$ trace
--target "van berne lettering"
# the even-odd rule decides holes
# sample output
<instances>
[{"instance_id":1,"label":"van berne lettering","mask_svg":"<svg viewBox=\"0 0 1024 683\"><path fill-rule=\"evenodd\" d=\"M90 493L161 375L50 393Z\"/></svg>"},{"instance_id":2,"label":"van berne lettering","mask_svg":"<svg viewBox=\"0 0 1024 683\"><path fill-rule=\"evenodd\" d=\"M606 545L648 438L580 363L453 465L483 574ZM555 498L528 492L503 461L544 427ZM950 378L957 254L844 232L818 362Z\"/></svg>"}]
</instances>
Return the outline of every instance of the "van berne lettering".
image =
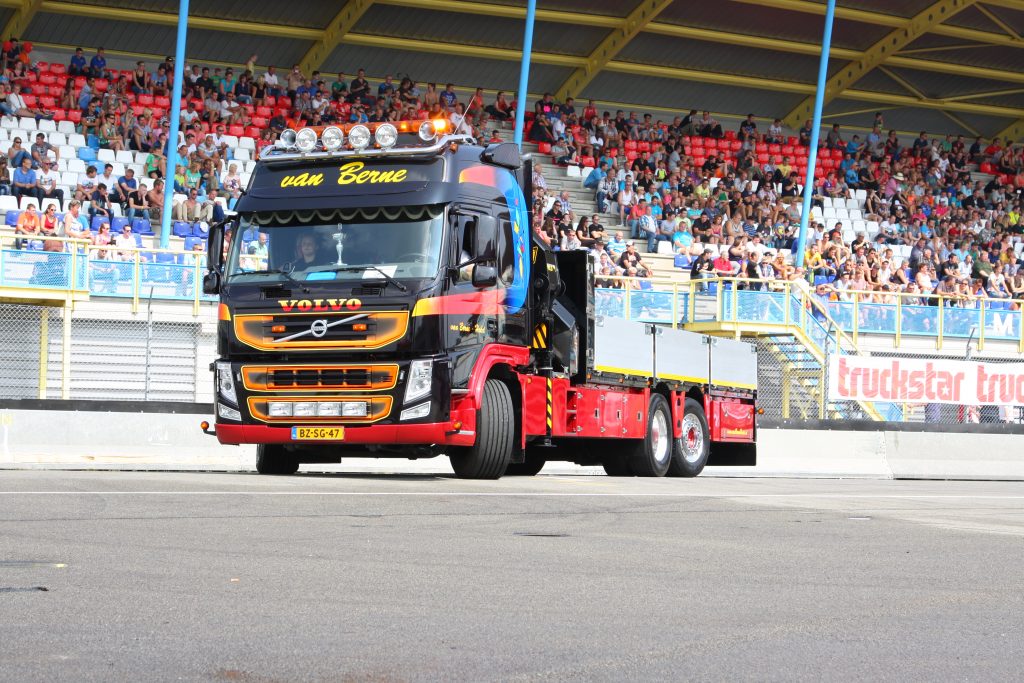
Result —
<instances>
[{"instance_id":1,"label":"van berne lettering","mask_svg":"<svg viewBox=\"0 0 1024 683\"><path fill-rule=\"evenodd\" d=\"M406 169L389 170L385 171L369 170L363 170L366 165L362 162L350 162L341 167L338 181L339 185L355 184L359 185L363 184L398 183L406 180L408 173Z\"/></svg>"},{"instance_id":2,"label":"van berne lettering","mask_svg":"<svg viewBox=\"0 0 1024 683\"><path fill-rule=\"evenodd\" d=\"M318 186L322 184L324 177L322 173L313 174L306 172L296 175L288 175L282 178L280 185L281 188L294 187L305 187Z\"/></svg>"}]
</instances>

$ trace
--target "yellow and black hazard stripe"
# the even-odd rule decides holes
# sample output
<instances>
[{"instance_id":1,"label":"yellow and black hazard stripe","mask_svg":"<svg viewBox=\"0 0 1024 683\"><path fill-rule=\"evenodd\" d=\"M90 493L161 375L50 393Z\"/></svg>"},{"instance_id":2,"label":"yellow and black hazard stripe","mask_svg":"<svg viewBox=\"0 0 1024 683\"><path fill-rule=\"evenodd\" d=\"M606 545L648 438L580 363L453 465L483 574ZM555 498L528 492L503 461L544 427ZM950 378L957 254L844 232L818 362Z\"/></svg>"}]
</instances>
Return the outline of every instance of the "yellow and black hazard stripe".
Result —
<instances>
[{"instance_id":1,"label":"yellow and black hazard stripe","mask_svg":"<svg viewBox=\"0 0 1024 683\"><path fill-rule=\"evenodd\" d=\"M533 338L532 348L537 349L544 349L548 347L548 329L546 323L541 323L535 328L535 332Z\"/></svg>"},{"instance_id":2,"label":"yellow and black hazard stripe","mask_svg":"<svg viewBox=\"0 0 1024 683\"><path fill-rule=\"evenodd\" d=\"M553 427L553 405L552 380L549 376L546 381L546 418L547 434L549 437L552 433Z\"/></svg>"}]
</instances>

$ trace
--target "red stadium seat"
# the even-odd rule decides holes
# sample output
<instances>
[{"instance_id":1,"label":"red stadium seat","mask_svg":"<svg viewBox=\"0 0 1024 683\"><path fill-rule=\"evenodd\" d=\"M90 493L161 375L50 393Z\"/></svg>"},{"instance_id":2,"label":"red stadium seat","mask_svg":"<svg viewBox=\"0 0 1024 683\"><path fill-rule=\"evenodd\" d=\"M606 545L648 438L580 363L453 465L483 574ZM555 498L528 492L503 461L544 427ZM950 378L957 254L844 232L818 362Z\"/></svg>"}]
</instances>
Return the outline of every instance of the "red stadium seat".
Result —
<instances>
[{"instance_id":1,"label":"red stadium seat","mask_svg":"<svg viewBox=\"0 0 1024 683\"><path fill-rule=\"evenodd\" d=\"M39 78L39 83L47 85L53 85L57 83L57 78L52 74L44 72L41 72Z\"/></svg>"},{"instance_id":2,"label":"red stadium seat","mask_svg":"<svg viewBox=\"0 0 1024 683\"><path fill-rule=\"evenodd\" d=\"M232 125L228 127L228 135L239 137L245 136L244 127L240 125Z\"/></svg>"},{"instance_id":3,"label":"red stadium seat","mask_svg":"<svg viewBox=\"0 0 1024 683\"><path fill-rule=\"evenodd\" d=\"M799 144L799 138L794 136L790 136L788 139L788 144L792 146L795 146Z\"/></svg>"},{"instance_id":4,"label":"red stadium seat","mask_svg":"<svg viewBox=\"0 0 1024 683\"><path fill-rule=\"evenodd\" d=\"M158 107L165 109L170 109L170 98L166 96L158 96L154 98L154 104Z\"/></svg>"},{"instance_id":5,"label":"red stadium seat","mask_svg":"<svg viewBox=\"0 0 1024 683\"><path fill-rule=\"evenodd\" d=\"M627 150L625 154L625 158L628 163L632 163L636 159L638 158L639 154L636 152Z\"/></svg>"},{"instance_id":6,"label":"red stadium seat","mask_svg":"<svg viewBox=\"0 0 1024 683\"><path fill-rule=\"evenodd\" d=\"M646 141L640 141L637 146L637 151L642 152L651 152L651 146L650 142Z\"/></svg>"},{"instance_id":7,"label":"red stadium seat","mask_svg":"<svg viewBox=\"0 0 1024 683\"><path fill-rule=\"evenodd\" d=\"M732 130L729 130L725 132L725 139L731 142L735 140L736 140L736 132Z\"/></svg>"},{"instance_id":8,"label":"red stadium seat","mask_svg":"<svg viewBox=\"0 0 1024 683\"><path fill-rule=\"evenodd\" d=\"M258 126L251 126L246 128L245 129L245 135L252 138L257 139L259 138L262 131L262 128Z\"/></svg>"},{"instance_id":9,"label":"red stadium seat","mask_svg":"<svg viewBox=\"0 0 1024 683\"><path fill-rule=\"evenodd\" d=\"M768 152L772 154L780 154L782 151L782 146L778 144L770 144L768 147Z\"/></svg>"},{"instance_id":10,"label":"red stadium seat","mask_svg":"<svg viewBox=\"0 0 1024 683\"><path fill-rule=\"evenodd\" d=\"M67 70L65 65L60 63L50 64L49 71L53 74L58 75L62 75L66 74Z\"/></svg>"},{"instance_id":11,"label":"red stadium seat","mask_svg":"<svg viewBox=\"0 0 1024 683\"><path fill-rule=\"evenodd\" d=\"M539 142L538 145L538 152L541 154L551 154L552 148L551 144L546 142Z\"/></svg>"},{"instance_id":12,"label":"red stadium seat","mask_svg":"<svg viewBox=\"0 0 1024 683\"><path fill-rule=\"evenodd\" d=\"M735 140L730 143L730 150L736 152L741 151L743 143L737 140Z\"/></svg>"},{"instance_id":13,"label":"red stadium seat","mask_svg":"<svg viewBox=\"0 0 1024 683\"><path fill-rule=\"evenodd\" d=\"M106 92L109 87L109 81L106 79L95 79L95 85L97 92Z\"/></svg>"},{"instance_id":14,"label":"red stadium seat","mask_svg":"<svg viewBox=\"0 0 1024 683\"><path fill-rule=\"evenodd\" d=\"M36 106L37 102L37 98L35 95L26 93L22 95L26 107L32 108Z\"/></svg>"},{"instance_id":15,"label":"red stadium seat","mask_svg":"<svg viewBox=\"0 0 1024 683\"><path fill-rule=\"evenodd\" d=\"M49 95L39 97L38 102L40 107L45 110L53 110L56 106L56 97Z\"/></svg>"},{"instance_id":16,"label":"red stadium seat","mask_svg":"<svg viewBox=\"0 0 1024 683\"><path fill-rule=\"evenodd\" d=\"M80 110L74 109L76 110L69 110L67 113L67 120L76 123L81 122L82 114Z\"/></svg>"},{"instance_id":17,"label":"red stadium seat","mask_svg":"<svg viewBox=\"0 0 1024 683\"><path fill-rule=\"evenodd\" d=\"M614 148L607 150L607 154L613 159L617 158L619 154L619 152L618 148Z\"/></svg>"},{"instance_id":18,"label":"red stadium seat","mask_svg":"<svg viewBox=\"0 0 1024 683\"><path fill-rule=\"evenodd\" d=\"M758 153L756 159L759 164L764 164L769 163L770 159L769 154L761 152L763 153Z\"/></svg>"},{"instance_id":19,"label":"red stadium seat","mask_svg":"<svg viewBox=\"0 0 1024 683\"><path fill-rule=\"evenodd\" d=\"M153 95L147 94L139 94L136 101L139 105L150 106L154 105L154 99Z\"/></svg>"},{"instance_id":20,"label":"red stadium seat","mask_svg":"<svg viewBox=\"0 0 1024 683\"><path fill-rule=\"evenodd\" d=\"M631 140L627 140L624 144L624 149L628 152L632 151L636 151L638 147L637 141Z\"/></svg>"},{"instance_id":21,"label":"red stadium seat","mask_svg":"<svg viewBox=\"0 0 1024 683\"><path fill-rule=\"evenodd\" d=\"M67 120L67 115L64 109L55 109L54 112L53 121L57 122Z\"/></svg>"},{"instance_id":22,"label":"red stadium seat","mask_svg":"<svg viewBox=\"0 0 1024 683\"><path fill-rule=\"evenodd\" d=\"M584 156L580 158L580 163L585 167L592 168L596 167L596 161L594 157L590 156Z\"/></svg>"},{"instance_id":23,"label":"red stadium seat","mask_svg":"<svg viewBox=\"0 0 1024 683\"><path fill-rule=\"evenodd\" d=\"M273 96L269 95L264 100L265 105L272 108L276 106L277 102L277 98Z\"/></svg>"},{"instance_id":24,"label":"red stadium seat","mask_svg":"<svg viewBox=\"0 0 1024 683\"><path fill-rule=\"evenodd\" d=\"M268 106L261 106L256 108L256 114L260 117L269 118L273 116L272 109Z\"/></svg>"}]
</instances>

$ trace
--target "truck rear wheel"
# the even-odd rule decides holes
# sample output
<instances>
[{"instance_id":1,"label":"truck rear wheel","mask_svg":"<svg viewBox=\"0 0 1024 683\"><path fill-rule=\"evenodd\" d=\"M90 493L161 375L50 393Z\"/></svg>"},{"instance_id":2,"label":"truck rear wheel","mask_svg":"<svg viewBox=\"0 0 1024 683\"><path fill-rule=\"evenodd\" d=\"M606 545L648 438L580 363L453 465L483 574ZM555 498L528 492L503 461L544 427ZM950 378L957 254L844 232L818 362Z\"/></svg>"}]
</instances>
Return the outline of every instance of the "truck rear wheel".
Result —
<instances>
[{"instance_id":1,"label":"truck rear wheel","mask_svg":"<svg viewBox=\"0 0 1024 683\"><path fill-rule=\"evenodd\" d=\"M682 433L680 439L673 439L673 444L671 461L668 471L668 475L674 477L694 477L700 474L707 462L710 452L709 428L703 408L695 399L687 398L684 405L684 414L682 420Z\"/></svg>"},{"instance_id":2,"label":"truck rear wheel","mask_svg":"<svg viewBox=\"0 0 1024 683\"><path fill-rule=\"evenodd\" d=\"M449 455L455 475L460 478L471 479L498 479L506 472L511 460L515 431L514 409L511 395L507 386L498 380L488 379L484 386L481 406L478 412L476 443L471 447L454 450Z\"/></svg>"},{"instance_id":3,"label":"truck rear wheel","mask_svg":"<svg viewBox=\"0 0 1024 683\"><path fill-rule=\"evenodd\" d=\"M275 444L259 444L257 450L256 468L258 473L268 475L288 475L295 474L299 467L298 455L287 451L283 446Z\"/></svg>"},{"instance_id":4,"label":"truck rear wheel","mask_svg":"<svg viewBox=\"0 0 1024 683\"><path fill-rule=\"evenodd\" d=\"M620 455L608 456L603 460L602 464L607 476L624 477L633 476L633 473L626 458Z\"/></svg>"},{"instance_id":5,"label":"truck rear wheel","mask_svg":"<svg viewBox=\"0 0 1024 683\"><path fill-rule=\"evenodd\" d=\"M659 394L652 393L649 404L646 436L628 451L628 464L634 475L644 477L662 477L668 472L673 452L673 444L670 409L667 400Z\"/></svg>"}]
</instances>

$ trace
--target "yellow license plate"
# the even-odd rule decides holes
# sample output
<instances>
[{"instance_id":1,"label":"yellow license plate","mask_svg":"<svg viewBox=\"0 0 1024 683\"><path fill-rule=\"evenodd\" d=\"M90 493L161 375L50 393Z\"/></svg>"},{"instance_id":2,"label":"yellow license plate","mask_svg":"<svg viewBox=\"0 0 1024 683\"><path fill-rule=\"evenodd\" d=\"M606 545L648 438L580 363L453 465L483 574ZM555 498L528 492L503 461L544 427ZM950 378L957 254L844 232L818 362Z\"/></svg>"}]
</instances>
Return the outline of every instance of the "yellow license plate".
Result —
<instances>
[{"instance_id":1,"label":"yellow license plate","mask_svg":"<svg viewBox=\"0 0 1024 683\"><path fill-rule=\"evenodd\" d=\"M301 441L334 441L343 440L344 436L344 427L293 427L291 436L292 440Z\"/></svg>"}]
</instances>

